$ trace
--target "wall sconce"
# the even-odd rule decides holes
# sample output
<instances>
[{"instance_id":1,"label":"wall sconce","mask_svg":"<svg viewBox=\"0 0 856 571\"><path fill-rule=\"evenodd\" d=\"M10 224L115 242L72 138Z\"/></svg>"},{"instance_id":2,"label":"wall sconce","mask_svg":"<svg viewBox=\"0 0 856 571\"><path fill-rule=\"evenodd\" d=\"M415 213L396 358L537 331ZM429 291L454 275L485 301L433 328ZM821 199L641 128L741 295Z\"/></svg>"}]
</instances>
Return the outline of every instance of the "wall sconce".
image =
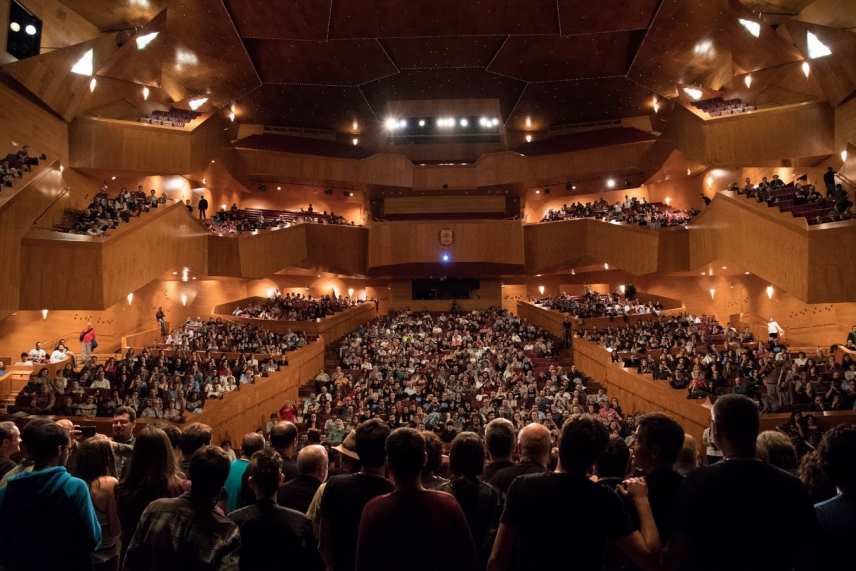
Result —
<instances>
[{"instance_id":1,"label":"wall sconce","mask_svg":"<svg viewBox=\"0 0 856 571\"><path fill-rule=\"evenodd\" d=\"M268 288L267 291L267 297L270 298L273 296L274 291L272 288Z\"/></svg>"},{"instance_id":2,"label":"wall sconce","mask_svg":"<svg viewBox=\"0 0 856 571\"><path fill-rule=\"evenodd\" d=\"M621 285L620 284L619 289L623 295L625 292L625 285Z\"/></svg>"},{"instance_id":3,"label":"wall sconce","mask_svg":"<svg viewBox=\"0 0 856 571\"><path fill-rule=\"evenodd\" d=\"M671 199L670 197L666 197L665 199L665 203L668 205L670 205Z\"/></svg>"},{"instance_id":4,"label":"wall sconce","mask_svg":"<svg viewBox=\"0 0 856 571\"><path fill-rule=\"evenodd\" d=\"M710 291L711 299L714 299L715 294L715 290L716 289L712 288L708 291Z\"/></svg>"},{"instance_id":5,"label":"wall sconce","mask_svg":"<svg viewBox=\"0 0 856 571\"><path fill-rule=\"evenodd\" d=\"M539 286L539 291L543 296L545 289L545 287L543 286Z\"/></svg>"},{"instance_id":6,"label":"wall sconce","mask_svg":"<svg viewBox=\"0 0 856 571\"><path fill-rule=\"evenodd\" d=\"M350 288L346 291L348 291L348 295L349 297L353 297L354 289L352 288Z\"/></svg>"},{"instance_id":7,"label":"wall sconce","mask_svg":"<svg viewBox=\"0 0 856 571\"><path fill-rule=\"evenodd\" d=\"M605 262L604 267L607 271L609 268L609 267L608 263L606 263Z\"/></svg>"},{"instance_id":8,"label":"wall sconce","mask_svg":"<svg viewBox=\"0 0 856 571\"><path fill-rule=\"evenodd\" d=\"M42 311L43 319L47 320L46 319L48 314L48 309L43 309Z\"/></svg>"},{"instance_id":9,"label":"wall sconce","mask_svg":"<svg viewBox=\"0 0 856 571\"><path fill-rule=\"evenodd\" d=\"M769 299L772 299L773 295L773 286L771 285L766 288L766 291Z\"/></svg>"},{"instance_id":10,"label":"wall sconce","mask_svg":"<svg viewBox=\"0 0 856 571\"><path fill-rule=\"evenodd\" d=\"M183 294L181 297L182 305L185 306L186 306L187 296Z\"/></svg>"},{"instance_id":11,"label":"wall sconce","mask_svg":"<svg viewBox=\"0 0 856 571\"><path fill-rule=\"evenodd\" d=\"M128 304L131 305L134 295L133 293L129 293L127 297Z\"/></svg>"}]
</instances>

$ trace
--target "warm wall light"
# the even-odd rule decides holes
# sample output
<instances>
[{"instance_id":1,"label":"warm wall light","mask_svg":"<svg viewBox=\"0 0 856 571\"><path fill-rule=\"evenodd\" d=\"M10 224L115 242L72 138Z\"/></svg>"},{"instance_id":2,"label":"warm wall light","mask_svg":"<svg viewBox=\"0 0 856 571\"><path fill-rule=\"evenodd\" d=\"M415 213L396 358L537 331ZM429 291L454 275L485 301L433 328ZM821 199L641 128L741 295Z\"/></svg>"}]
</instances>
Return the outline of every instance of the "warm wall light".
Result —
<instances>
[{"instance_id":1,"label":"warm wall light","mask_svg":"<svg viewBox=\"0 0 856 571\"><path fill-rule=\"evenodd\" d=\"M60 172L62 173L64 171L64 167L65 166L61 165L59 167Z\"/></svg>"},{"instance_id":2,"label":"warm wall light","mask_svg":"<svg viewBox=\"0 0 856 571\"><path fill-rule=\"evenodd\" d=\"M709 290L711 297L711 299L714 299L715 291L714 287Z\"/></svg>"},{"instance_id":3,"label":"warm wall light","mask_svg":"<svg viewBox=\"0 0 856 571\"><path fill-rule=\"evenodd\" d=\"M690 88L684 87L683 91L694 100L697 100L701 98L703 94L701 90Z\"/></svg>"},{"instance_id":4,"label":"warm wall light","mask_svg":"<svg viewBox=\"0 0 856 571\"><path fill-rule=\"evenodd\" d=\"M359 142L357 138L353 138L352 141L354 146L358 145L358 141Z\"/></svg>"},{"instance_id":5,"label":"warm wall light","mask_svg":"<svg viewBox=\"0 0 856 571\"><path fill-rule=\"evenodd\" d=\"M349 297L352 297L354 292L354 289L352 288L347 289Z\"/></svg>"},{"instance_id":6,"label":"warm wall light","mask_svg":"<svg viewBox=\"0 0 856 571\"><path fill-rule=\"evenodd\" d=\"M671 199L670 197L666 197L665 199L665 203L668 205L670 205Z\"/></svg>"},{"instance_id":7,"label":"warm wall light","mask_svg":"<svg viewBox=\"0 0 856 571\"><path fill-rule=\"evenodd\" d=\"M772 299L773 295L773 286L771 285L766 288L766 291L769 299Z\"/></svg>"},{"instance_id":8,"label":"warm wall light","mask_svg":"<svg viewBox=\"0 0 856 571\"><path fill-rule=\"evenodd\" d=\"M158 36L160 32L154 32L138 37L135 40L138 50L142 50Z\"/></svg>"},{"instance_id":9,"label":"warm wall light","mask_svg":"<svg viewBox=\"0 0 856 571\"><path fill-rule=\"evenodd\" d=\"M47 309L43 309L42 311L43 319L47 320L46 319L48 314L48 310Z\"/></svg>"},{"instance_id":10,"label":"warm wall light","mask_svg":"<svg viewBox=\"0 0 856 571\"><path fill-rule=\"evenodd\" d=\"M90 83L90 91L93 92L94 92L95 86L96 88L97 80L94 78L93 77Z\"/></svg>"},{"instance_id":11,"label":"warm wall light","mask_svg":"<svg viewBox=\"0 0 856 571\"><path fill-rule=\"evenodd\" d=\"M532 136L527 134L525 138L527 142L531 142L532 140Z\"/></svg>"},{"instance_id":12,"label":"warm wall light","mask_svg":"<svg viewBox=\"0 0 856 571\"><path fill-rule=\"evenodd\" d=\"M186 306L187 298L187 296L183 294L181 297L182 305L185 306Z\"/></svg>"},{"instance_id":13,"label":"warm wall light","mask_svg":"<svg viewBox=\"0 0 856 571\"><path fill-rule=\"evenodd\" d=\"M127 297L128 304L131 305L133 300L134 295L133 293L129 293Z\"/></svg>"},{"instance_id":14,"label":"warm wall light","mask_svg":"<svg viewBox=\"0 0 856 571\"><path fill-rule=\"evenodd\" d=\"M802 66L802 70L806 77L808 78L810 74L810 67L808 63L809 62L803 62Z\"/></svg>"},{"instance_id":15,"label":"warm wall light","mask_svg":"<svg viewBox=\"0 0 856 571\"><path fill-rule=\"evenodd\" d=\"M712 187L713 182L713 178L708 176L706 180L709 187Z\"/></svg>"},{"instance_id":16,"label":"warm wall light","mask_svg":"<svg viewBox=\"0 0 856 571\"><path fill-rule=\"evenodd\" d=\"M188 104L191 109L195 111L205 103L206 103L208 99L207 97L202 97L204 98L199 98L192 100L189 101Z\"/></svg>"},{"instance_id":17,"label":"warm wall light","mask_svg":"<svg viewBox=\"0 0 856 571\"><path fill-rule=\"evenodd\" d=\"M750 75L746 75L748 76L745 76L744 81L747 88L749 88L751 87L752 79Z\"/></svg>"},{"instance_id":18,"label":"warm wall light","mask_svg":"<svg viewBox=\"0 0 856 571\"><path fill-rule=\"evenodd\" d=\"M807 33L807 49L809 58L813 59L826 56L832 53L830 49L818 39L816 35L809 31Z\"/></svg>"},{"instance_id":19,"label":"warm wall light","mask_svg":"<svg viewBox=\"0 0 856 571\"><path fill-rule=\"evenodd\" d=\"M525 123L526 127L531 127L531 119L530 117L526 117Z\"/></svg>"},{"instance_id":20,"label":"warm wall light","mask_svg":"<svg viewBox=\"0 0 856 571\"><path fill-rule=\"evenodd\" d=\"M226 204L222 204L221 207L221 209L225 211L226 209Z\"/></svg>"},{"instance_id":21,"label":"warm wall light","mask_svg":"<svg viewBox=\"0 0 856 571\"><path fill-rule=\"evenodd\" d=\"M229 113L229 117L232 122L235 120L235 115L234 111L233 111Z\"/></svg>"},{"instance_id":22,"label":"warm wall light","mask_svg":"<svg viewBox=\"0 0 856 571\"><path fill-rule=\"evenodd\" d=\"M623 295L625 292L625 285L621 285L620 284L619 289Z\"/></svg>"},{"instance_id":23,"label":"warm wall light","mask_svg":"<svg viewBox=\"0 0 856 571\"><path fill-rule=\"evenodd\" d=\"M148 87L144 87L142 91L143 96L144 100L147 100L148 97L150 92Z\"/></svg>"},{"instance_id":24,"label":"warm wall light","mask_svg":"<svg viewBox=\"0 0 856 571\"><path fill-rule=\"evenodd\" d=\"M267 297L269 298L273 297L274 290L272 288L268 288L267 291Z\"/></svg>"},{"instance_id":25,"label":"warm wall light","mask_svg":"<svg viewBox=\"0 0 856 571\"><path fill-rule=\"evenodd\" d=\"M845 150L841 152L841 157L843 159L841 160L846 162L848 154L847 150Z\"/></svg>"},{"instance_id":26,"label":"warm wall light","mask_svg":"<svg viewBox=\"0 0 856 571\"><path fill-rule=\"evenodd\" d=\"M608 263L606 263L605 262L604 267L607 271L609 268L609 267Z\"/></svg>"},{"instance_id":27,"label":"warm wall light","mask_svg":"<svg viewBox=\"0 0 856 571\"><path fill-rule=\"evenodd\" d=\"M539 286L539 291L543 296L545 289L545 287L543 286Z\"/></svg>"}]
</instances>

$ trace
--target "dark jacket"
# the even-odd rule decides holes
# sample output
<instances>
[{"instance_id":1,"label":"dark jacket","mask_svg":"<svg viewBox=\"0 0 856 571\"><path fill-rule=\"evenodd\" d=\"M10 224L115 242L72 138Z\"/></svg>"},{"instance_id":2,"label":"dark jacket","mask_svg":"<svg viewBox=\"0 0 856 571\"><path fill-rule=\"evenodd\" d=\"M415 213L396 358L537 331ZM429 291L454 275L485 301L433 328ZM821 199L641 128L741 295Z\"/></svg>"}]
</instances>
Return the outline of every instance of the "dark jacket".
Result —
<instances>
[{"instance_id":1,"label":"dark jacket","mask_svg":"<svg viewBox=\"0 0 856 571\"><path fill-rule=\"evenodd\" d=\"M311 503L321 483L318 479L307 475L301 475L287 482L280 487L277 492L276 499L277 504L283 507L295 510L305 514L308 510Z\"/></svg>"},{"instance_id":2,"label":"dark jacket","mask_svg":"<svg viewBox=\"0 0 856 571\"><path fill-rule=\"evenodd\" d=\"M506 494L494 486L482 481L465 478L455 478L436 489L451 494L456 498L464 513L475 543L479 557L481 569L485 569L491 552L498 529L500 517L504 508Z\"/></svg>"}]
</instances>

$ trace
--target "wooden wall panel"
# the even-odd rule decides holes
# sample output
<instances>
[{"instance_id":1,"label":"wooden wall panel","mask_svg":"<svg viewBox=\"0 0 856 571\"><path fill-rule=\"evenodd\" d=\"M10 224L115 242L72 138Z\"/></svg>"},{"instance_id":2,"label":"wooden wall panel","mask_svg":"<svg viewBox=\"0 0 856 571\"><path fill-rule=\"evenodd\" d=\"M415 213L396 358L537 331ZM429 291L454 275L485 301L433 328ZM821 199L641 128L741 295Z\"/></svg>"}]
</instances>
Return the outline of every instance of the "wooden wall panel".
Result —
<instances>
[{"instance_id":1,"label":"wooden wall panel","mask_svg":"<svg viewBox=\"0 0 856 571\"><path fill-rule=\"evenodd\" d=\"M586 236L586 251L588 255L599 261L603 261L626 271L634 275L639 275L656 272L658 267L659 232L646 227L605 223L592 220L586 220L587 231Z\"/></svg>"},{"instance_id":2,"label":"wooden wall panel","mask_svg":"<svg viewBox=\"0 0 856 571\"><path fill-rule=\"evenodd\" d=\"M329 225L305 224L307 264L311 267L337 273L364 275L368 272L369 229L360 227Z\"/></svg>"},{"instance_id":3,"label":"wooden wall panel","mask_svg":"<svg viewBox=\"0 0 856 571\"><path fill-rule=\"evenodd\" d=\"M229 238L238 241L240 268L242 277L264 278L279 270L295 265L307 257L307 250L305 224L279 230L262 231L255 235L244 235L238 238ZM216 243L222 244L222 239Z\"/></svg>"},{"instance_id":4,"label":"wooden wall panel","mask_svg":"<svg viewBox=\"0 0 856 571\"><path fill-rule=\"evenodd\" d=\"M423 263L437 264L443 253L449 253L452 263L480 262L524 265L523 230L519 221L429 222L412 222L374 223L369 231L368 262L370 269L400 264ZM449 229L455 234L453 244L449 246L441 245L438 237L440 230Z\"/></svg>"},{"instance_id":5,"label":"wooden wall panel","mask_svg":"<svg viewBox=\"0 0 856 571\"><path fill-rule=\"evenodd\" d=\"M457 213L486 213L505 212L505 196L463 196L451 197L419 196L410 196L398 198L385 198L384 203L384 214L393 214L424 213L438 214Z\"/></svg>"}]
</instances>

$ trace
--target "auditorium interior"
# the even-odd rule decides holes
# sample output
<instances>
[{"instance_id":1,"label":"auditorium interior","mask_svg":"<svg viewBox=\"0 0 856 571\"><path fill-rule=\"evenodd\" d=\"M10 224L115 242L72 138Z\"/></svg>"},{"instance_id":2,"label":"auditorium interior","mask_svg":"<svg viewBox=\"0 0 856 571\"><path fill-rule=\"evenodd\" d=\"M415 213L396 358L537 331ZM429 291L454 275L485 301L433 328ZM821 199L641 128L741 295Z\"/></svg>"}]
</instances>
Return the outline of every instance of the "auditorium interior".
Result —
<instances>
[{"instance_id":1,"label":"auditorium interior","mask_svg":"<svg viewBox=\"0 0 856 571\"><path fill-rule=\"evenodd\" d=\"M339 367L342 343L357 329L395 312L452 316L495 310L523 318L553 339L551 359L534 358L536 371L573 365L628 412L667 412L701 443L716 398L732 390L727 384L695 395L629 365L630 347L607 347L587 333L665 318L700 324L699 354L730 351L768 343L773 322L789 356L804 352L826 368L816 373L823 387L856 354L856 271L856 217L856 9L852 2L828 0L542 0L490 2L355 0L0 0L0 140L4 153L0 202L0 411L20 424L42 411L24 390L45 367L50 377L71 362L78 369L89 351L101 363L125 359L129 349L186 353L179 334L211 319L303 339L281 355L280 367L182 413L181 420L211 425L215 441L234 441L264 426L285 403L314 393L317 371ZM811 410L823 430L856 420L851 401L818 410L786 399L770 404L760 383L761 429L778 427L796 410ZM70 416L74 424L110 429L111 415ZM46 353L44 364L27 360L37 342ZM72 354L52 363L60 340ZM83 346L91 329L98 347Z\"/></svg>"}]
</instances>

